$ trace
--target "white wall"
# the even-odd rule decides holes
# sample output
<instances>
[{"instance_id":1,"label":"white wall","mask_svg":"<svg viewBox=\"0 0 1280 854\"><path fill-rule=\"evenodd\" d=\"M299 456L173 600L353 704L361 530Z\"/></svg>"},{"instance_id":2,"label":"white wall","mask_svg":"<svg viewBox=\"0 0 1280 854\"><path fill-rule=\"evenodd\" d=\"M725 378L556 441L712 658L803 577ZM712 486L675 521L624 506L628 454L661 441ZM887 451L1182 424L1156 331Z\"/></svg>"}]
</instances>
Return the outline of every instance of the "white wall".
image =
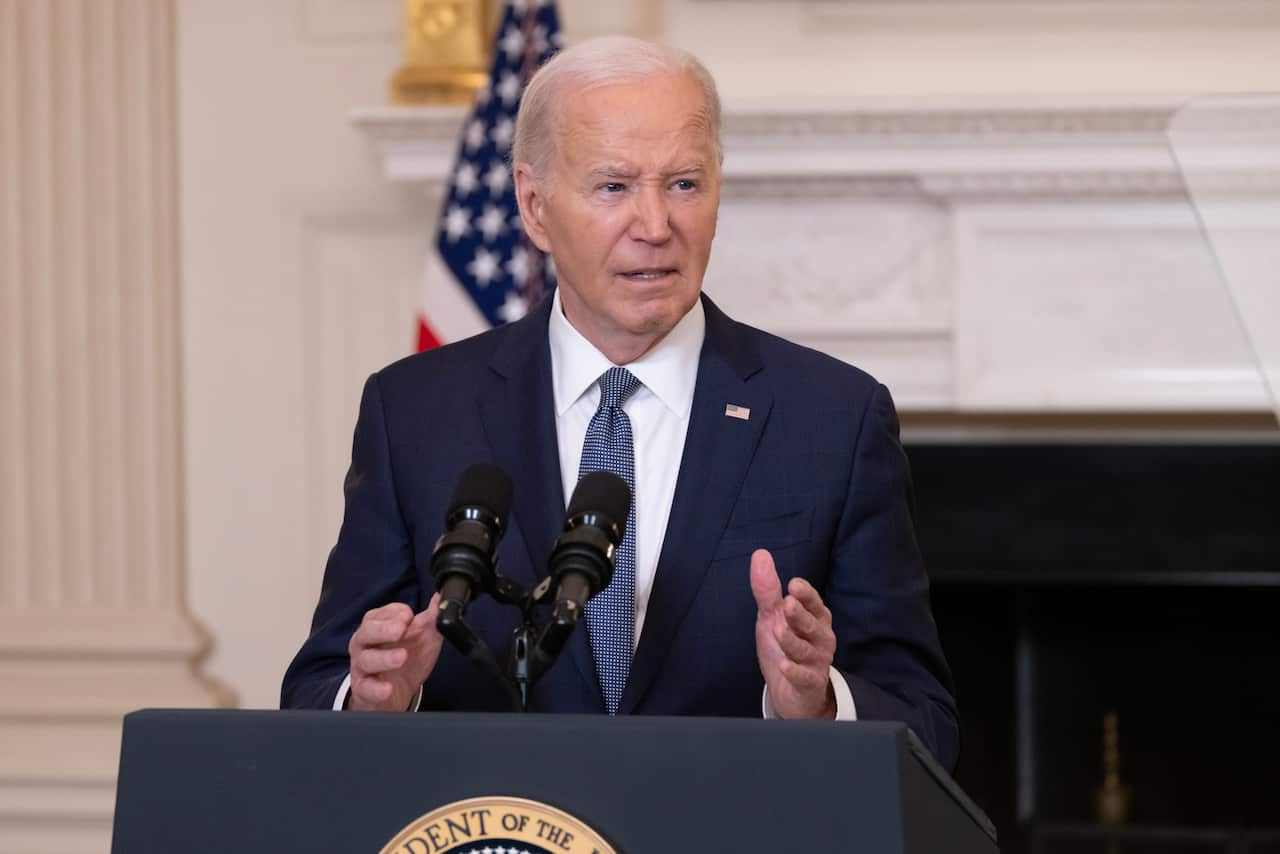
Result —
<instances>
[{"instance_id":1,"label":"white wall","mask_svg":"<svg viewBox=\"0 0 1280 854\"><path fill-rule=\"evenodd\" d=\"M865 96L970 96L1048 94L1191 94L1205 92L1275 91L1280 85L1280 4L1267 0L791 0L668 0L660 21L666 40L694 51L712 68L724 93L730 97Z\"/></svg>"}]
</instances>

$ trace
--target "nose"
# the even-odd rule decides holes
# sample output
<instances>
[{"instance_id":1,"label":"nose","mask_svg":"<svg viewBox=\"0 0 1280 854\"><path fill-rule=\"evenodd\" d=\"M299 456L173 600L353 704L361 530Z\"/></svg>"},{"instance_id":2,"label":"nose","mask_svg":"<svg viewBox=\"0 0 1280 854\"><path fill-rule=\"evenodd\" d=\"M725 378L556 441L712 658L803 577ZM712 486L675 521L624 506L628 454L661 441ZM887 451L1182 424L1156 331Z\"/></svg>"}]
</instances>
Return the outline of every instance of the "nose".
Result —
<instances>
[{"instance_id":1,"label":"nose","mask_svg":"<svg viewBox=\"0 0 1280 854\"><path fill-rule=\"evenodd\" d=\"M671 228L669 203L662 186L649 184L642 187L634 196L634 215L631 230L631 238L656 245L665 242L671 237Z\"/></svg>"}]
</instances>

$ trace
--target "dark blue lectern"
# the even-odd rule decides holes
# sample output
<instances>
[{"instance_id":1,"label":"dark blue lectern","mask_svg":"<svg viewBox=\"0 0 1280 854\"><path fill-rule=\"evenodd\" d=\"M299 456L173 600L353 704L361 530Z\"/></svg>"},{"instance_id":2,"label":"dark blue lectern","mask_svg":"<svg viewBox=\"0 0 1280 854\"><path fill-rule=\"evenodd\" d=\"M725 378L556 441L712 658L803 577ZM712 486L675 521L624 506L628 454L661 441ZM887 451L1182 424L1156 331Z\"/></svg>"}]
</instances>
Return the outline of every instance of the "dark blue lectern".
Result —
<instances>
[{"instance_id":1,"label":"dark blue lectern","mask_svg":"<svg viewBox=\"0 0 1280 854\"><path fill-rule=\"evenodd\" d=\"M623 854L679 852L858 852L864 854L991 854L998 851L992 826L901 724L797 722L725 719L517 715L147 710L126 716L112 850L114 854L308 852L435 854L478 851L576 852L569 834L547 822L530 844L469 843L479 831L464 814L423 824L390 849L398 834L435 809L476 798L527 799L569 813Z\"/></svg>"}]
</instances>

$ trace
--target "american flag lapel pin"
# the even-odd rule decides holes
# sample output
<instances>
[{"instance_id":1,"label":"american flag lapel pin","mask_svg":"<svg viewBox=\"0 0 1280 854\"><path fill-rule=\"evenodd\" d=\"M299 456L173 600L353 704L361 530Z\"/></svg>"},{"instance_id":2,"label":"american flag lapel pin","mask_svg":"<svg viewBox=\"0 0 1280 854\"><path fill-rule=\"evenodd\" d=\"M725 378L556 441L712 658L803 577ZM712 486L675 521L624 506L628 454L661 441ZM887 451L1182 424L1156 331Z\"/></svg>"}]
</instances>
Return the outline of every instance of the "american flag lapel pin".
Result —
<instances>
[{"instance_id":1,"label":"american flag lapel pin","mask_svg":"<svg viewBox=\"0 0 1280 854\"><path fill-rule=\"evenodd\" d=\"M725 416L742 420L749 420L750 412L749 408L733 404L727 404L725 410Z\"/></svg>"}]
</instances>

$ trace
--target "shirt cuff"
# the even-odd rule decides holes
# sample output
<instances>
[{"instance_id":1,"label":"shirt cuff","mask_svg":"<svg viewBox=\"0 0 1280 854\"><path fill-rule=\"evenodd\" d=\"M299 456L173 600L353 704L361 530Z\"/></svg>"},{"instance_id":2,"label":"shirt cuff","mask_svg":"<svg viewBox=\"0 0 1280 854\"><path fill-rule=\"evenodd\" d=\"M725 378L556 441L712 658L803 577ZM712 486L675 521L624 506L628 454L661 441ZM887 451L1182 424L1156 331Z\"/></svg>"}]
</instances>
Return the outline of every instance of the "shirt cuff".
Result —
<instances>
[{"instance_id":1,"label":"shirt cuff","mask_svg":"<svg viewBox=\"0 0 1280 854\"><path fill-rule=\"evenodd\" d=\"M851 691L846 680L837 668L832 665L829 669L829 677L836 702L836 721L857 721L856 707ZM762 705L762 715L764 719L780 719L773 706L766 685L763 692Z\"/></svg>"},{"instance_id":2,"label":"shirt cuff","mask_svg":"<svg viewBox=\"0 0 1280 854\"><path fill-rule=\"evenodd\" d=\"M341 711L345 709L348 696L350 690L351 678L349 672L341 684L337 692L333 706L333 710ZM423 694L423 688L421 685L407 711L415 712L419 711Z\"/></svg>"}]
</instances>

